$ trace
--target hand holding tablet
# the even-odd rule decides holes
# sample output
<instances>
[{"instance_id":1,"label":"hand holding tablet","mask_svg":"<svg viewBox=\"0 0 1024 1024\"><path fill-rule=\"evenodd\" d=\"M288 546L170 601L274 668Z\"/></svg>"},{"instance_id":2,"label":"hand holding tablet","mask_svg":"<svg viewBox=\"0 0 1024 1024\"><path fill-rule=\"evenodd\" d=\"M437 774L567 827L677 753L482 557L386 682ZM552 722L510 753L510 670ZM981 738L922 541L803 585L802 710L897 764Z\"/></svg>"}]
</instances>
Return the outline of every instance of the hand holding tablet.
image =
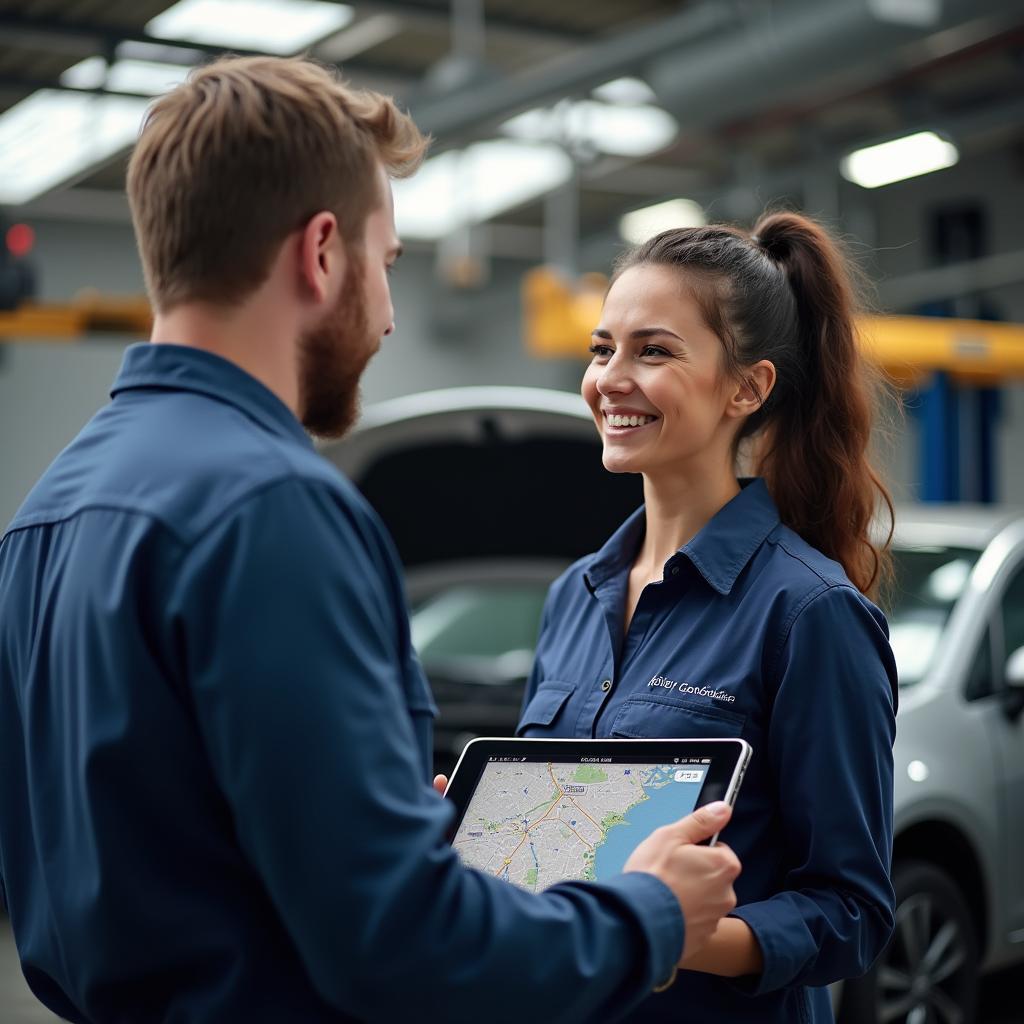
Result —
<instances>
[{"instance_id":1,"label":"hand holding tablet","mask_svg":"<svg viewBox=\"0 0 1024 1024\"><path fill-rule=\"evenodd\" d=\"M678 898L687 923L684 959L709 940L720 919L736 904L732 884L741 867L729 849L704 850L697 844L713 842L728 819L752 749L742 740L580 740L478 739L467 745L445 793L458 808L450 835L455 849L468 865L535 892L565 880L603 880L624 871L647 871L662 880Z\"/></svg>"},{"instance_id":2,"label":"hand holding tablet","mask_svg":"<svg viewBox=\"0 0 1024 1024\"><path fill-rule=\"evenodd\" d=\"M712 850L699 844L725 827L732 813L730 805L721 800L699 808L677 822L661 827L650 835L637 847L624 866L624 871L645 871L658 877L673 891L681 906L686 924L684 947L679 966L710 939L722 918L736 906L736 900L732 885L740 870L739 861L728 847L722 845Z\"/></svg>"}]
</instances>

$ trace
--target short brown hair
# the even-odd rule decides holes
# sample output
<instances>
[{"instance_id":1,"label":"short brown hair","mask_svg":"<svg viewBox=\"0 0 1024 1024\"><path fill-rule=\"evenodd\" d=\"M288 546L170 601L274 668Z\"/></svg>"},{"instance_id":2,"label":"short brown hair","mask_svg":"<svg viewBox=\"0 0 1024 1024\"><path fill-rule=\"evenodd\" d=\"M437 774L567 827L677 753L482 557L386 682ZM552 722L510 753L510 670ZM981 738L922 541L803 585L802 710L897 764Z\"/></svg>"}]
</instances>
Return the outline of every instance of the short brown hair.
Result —
<instances>
[{"instance_id":1,"label":"short brown hair","mask_svg":"<svg viewBox=\"0 0 1024 1024\"><path fill-rule=\"evenodd\" d=\"M422 160L428 141L389 97L348 86L334 70L306 58L226 57L192 71L187 82L157 100L149 111L128 167L127 188L139 248L152 303L161 312L187 301L238 302L264 281L276 252L286 237L323 209L334 213L345 241L360 242L368 215L381 202L376 171L380 163L393 178L411 175Z\"/></svg>"}]
</instances>

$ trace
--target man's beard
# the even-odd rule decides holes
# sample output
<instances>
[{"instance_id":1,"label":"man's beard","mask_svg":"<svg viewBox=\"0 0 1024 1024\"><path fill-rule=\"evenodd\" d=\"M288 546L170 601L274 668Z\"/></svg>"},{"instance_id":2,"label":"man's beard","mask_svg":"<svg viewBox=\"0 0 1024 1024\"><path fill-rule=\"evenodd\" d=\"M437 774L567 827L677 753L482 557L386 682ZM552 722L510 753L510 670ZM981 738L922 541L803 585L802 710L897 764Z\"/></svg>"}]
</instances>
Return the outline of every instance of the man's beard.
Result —
<instances>
[{"instance_id":1,"label":"man's beard","mask_svg":"<svg viewBox=\"0 0 1024 1024\"><path fill-rule=\"evenodd\" d=\"M300 413L303 426L313 435L329 439L341 437L356 421L359 411L359 382L366 365L376 349L369 332L366 304L363 292L363 265L361 259L350 263L337 303L320 324L302 337L299 350Z\"/></svg>"}]
</instances>

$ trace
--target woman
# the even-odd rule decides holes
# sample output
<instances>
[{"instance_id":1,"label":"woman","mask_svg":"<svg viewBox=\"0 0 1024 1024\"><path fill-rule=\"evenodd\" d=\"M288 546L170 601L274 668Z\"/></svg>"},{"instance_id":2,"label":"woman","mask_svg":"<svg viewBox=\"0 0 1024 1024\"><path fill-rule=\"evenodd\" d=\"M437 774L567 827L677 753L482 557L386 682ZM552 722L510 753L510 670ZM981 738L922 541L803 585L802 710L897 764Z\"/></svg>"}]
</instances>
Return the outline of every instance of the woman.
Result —
<instances>
[{"instance_id":1,"label":"woman","mask_svg":"<svg viewBox=\"0 0 1024 1024\"><path fill-rule=\"evenodd\" d=\"M872 543L868 527L878 501L892 511L890 497L868 462L871 396L856 344L852 287L838 250L818 224L793 213L762 217L752 235L724 226L666 231L623 257L608 292L582 388L603 441L606 469L643 474L645 503L596 554L577 562L551 587L518 735L534 737L744 737L755 751L726 836L745 868L736 885L739 906L666 991L651 995L631 1019L645 1021L794 1023L832 1021L827 984L866 972L891 935L895 903L889 879L896 674L883 615L870 600L887 570L887 550ZM739 457L750 460L756 478L737 480Z\"/></svg>"}]
</instances>

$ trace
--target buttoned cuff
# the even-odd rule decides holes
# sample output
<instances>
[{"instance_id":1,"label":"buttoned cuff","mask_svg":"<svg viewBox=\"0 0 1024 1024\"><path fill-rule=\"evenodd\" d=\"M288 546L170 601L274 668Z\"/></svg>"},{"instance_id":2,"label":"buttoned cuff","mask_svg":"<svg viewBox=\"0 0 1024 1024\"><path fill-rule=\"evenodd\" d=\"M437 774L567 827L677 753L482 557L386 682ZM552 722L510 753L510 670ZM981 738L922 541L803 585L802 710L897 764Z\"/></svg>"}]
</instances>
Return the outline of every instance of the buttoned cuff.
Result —
<instances>
[{"instance_id":1,"label":"buttoned cuff","mask_svg":"<svg viewBox=\"0 0 1024 1024\"><path fill-rule=\"evenodd\" d=\"M761 949L764 966L760 975L734 979L733 984L748 995L760 995L791 985L814 957L817 951L801 914L787 901L769 899L735 908L729 916L743 920L750 928Z\"/></svg>"},{"instance_id":2,"label":"buttoned cuff","mask_svg":"<svg viewBox=\"0 0 1024 1024\"><path fill-rule=\"evenodd\" d=\"M646 967L645 989L650 991L668 981L681 958L685 937L685 924L678 900L669 887L654 875L646 872L635 871L626 873L600 883L602 887L617 892L633 910L638 924L645 934L650 952Z\"/></svg>"}]
</instances>

